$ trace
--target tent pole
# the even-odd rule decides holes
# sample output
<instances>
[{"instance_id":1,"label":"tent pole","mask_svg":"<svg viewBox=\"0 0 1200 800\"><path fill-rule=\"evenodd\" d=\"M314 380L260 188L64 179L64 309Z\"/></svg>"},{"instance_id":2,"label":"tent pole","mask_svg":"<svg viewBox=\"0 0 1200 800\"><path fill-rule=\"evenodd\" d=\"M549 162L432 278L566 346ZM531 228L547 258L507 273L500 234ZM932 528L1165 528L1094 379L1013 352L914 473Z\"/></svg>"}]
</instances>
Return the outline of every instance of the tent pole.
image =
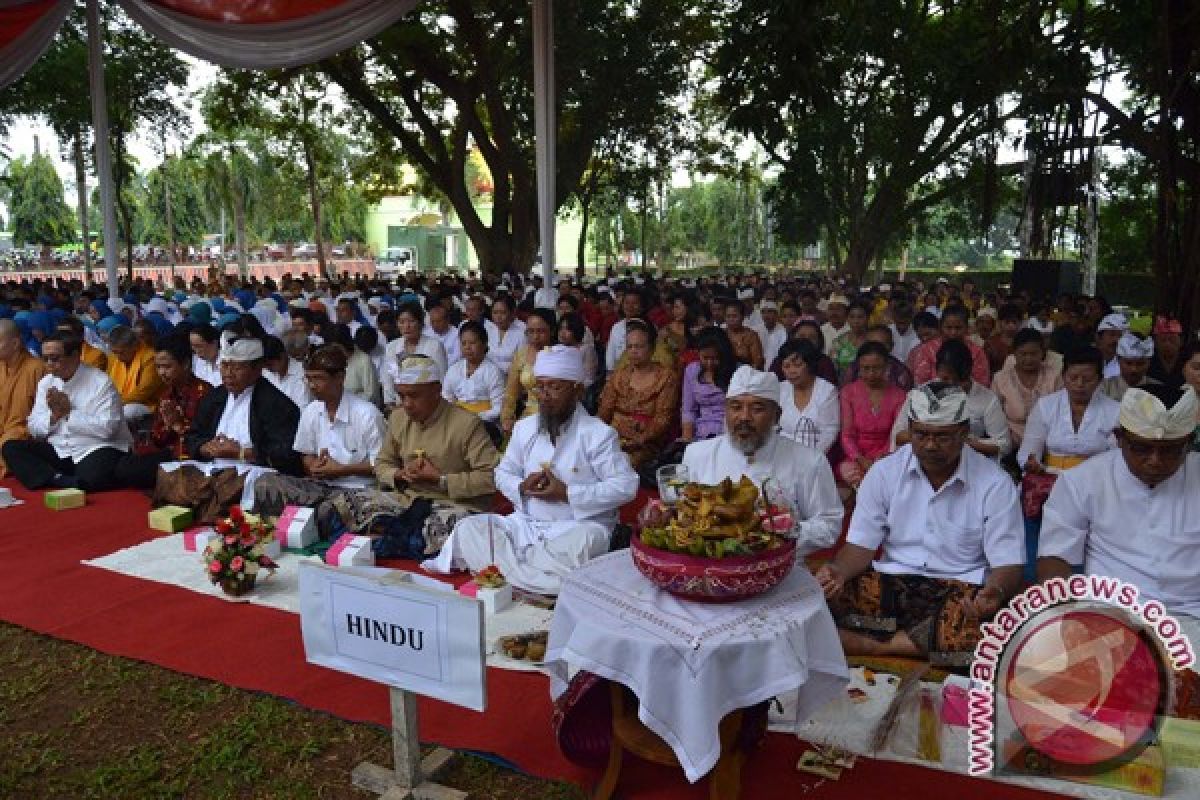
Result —
<instances>
[{"instance_id":1,"label":"tent pole","mask_svg":"<svg viewBox=\"0 0 1200 800\"><path fill-rule=\"evenodd\" d=\"M119 297L117 255L118 249L112 164L104 76L102 28L99 13L98 0L87 0L87 24L89 53L88 64L97 171L102 211L104 243L104 253L108 290L111 297Z\"/></svg>"},{"instance_id":2,"label":"tent pole","mask_svg":"<svg viewBox=\"0 0 1200 800\"><path fill-rule=\"evenodd\" d=\"M543 278L547 287L553 287L555 280L556 155L555 148L557 133L554 70L553 0L533 0L533 42L536 160L536 173L539 231L542 258Z\"/></svg>"}]
</instances>

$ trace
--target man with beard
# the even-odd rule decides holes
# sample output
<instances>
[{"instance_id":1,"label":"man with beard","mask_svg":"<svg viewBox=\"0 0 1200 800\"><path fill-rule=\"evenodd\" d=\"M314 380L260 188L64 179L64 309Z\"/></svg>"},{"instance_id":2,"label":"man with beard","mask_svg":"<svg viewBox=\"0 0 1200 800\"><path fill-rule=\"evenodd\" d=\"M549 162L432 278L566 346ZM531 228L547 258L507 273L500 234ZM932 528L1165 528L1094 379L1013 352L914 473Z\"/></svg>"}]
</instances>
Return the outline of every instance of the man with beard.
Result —
<instances>
[{"instance_id":1,"label":"man with beard","mask_svg":"<svg viewBox=\"0 0 1200 800\"><path fill-rule=\"evenodd\" d=\"M639 481L619 443L616 430L585 412L580 402L584 388L584 369L579 349L559 345L541 351L534 367L535 389L539 399L538 414L518 421L504 456L494 474L497 487L515 507L510 515L475 515L459 521L437 558L422 563L427 570L448 574L452 569L469 569L476 572L491 564L496 564L510 583L519 588L547 595L557 595L565 574L607 551L620 507L635 498Z\"/></svg>"},{"instance_id":2,"label":"man with beard","mask_svg":"<svg viewBox=\"0 0 1200 800\"><path fill-rule=\"evenodd\" d=\"M778 434L780 385L776 375L743 365L736 370L730 381L725 403L725 435L690 444L684 452L683 463L688 469L689 481L715 486L727 477L735 483L745 475L762 490L765 485L769 501L790 506L798 540L798 553L803 554L833 545L841 531L843 508L829 463L822 453Z\"/></svg>"},{"instance_id":3,"label":"man with beard","mask_svg":"<svg viewBox=\"0 0 1200 800\"><path fill-rule=\"evenodd\" d=\"M979 623L995 614L1020 587L1025 556L1024 529L1018 494L1010 477L995 462L965 445L970 432L966 393L956 384L931 382L909 392L911 442L874 464L861 484L846 541L833 560L815 573L838 623L846 655L897 656L927 659L935 666L966 666L980 637Z\"/></svg>"}]
</instances>

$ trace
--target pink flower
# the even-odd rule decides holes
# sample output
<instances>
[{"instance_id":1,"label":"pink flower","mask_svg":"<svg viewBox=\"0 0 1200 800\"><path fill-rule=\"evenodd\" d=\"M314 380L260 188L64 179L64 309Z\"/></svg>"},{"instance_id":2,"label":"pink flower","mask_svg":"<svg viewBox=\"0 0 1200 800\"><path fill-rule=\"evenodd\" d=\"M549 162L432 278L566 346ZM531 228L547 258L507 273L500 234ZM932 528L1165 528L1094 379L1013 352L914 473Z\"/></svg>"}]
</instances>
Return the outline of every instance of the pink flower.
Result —
<instances>
[{"instance_id":1,"label":"pink flower","mask_svg":"<svg viewBox=\"0 0 1200 800\"><path fill-rule=\"evenodd\" d=\"M237 537L232 535L228 535L224 537L224 543L229 546L234 545L237 541Z\"/></svg>"},{"instance_id":2,"label":"pink flower","mask_svg":"<svg viewBox=\"0 0 1200 800\"><path fill-rule=\"evenodd\" d=\"M209 563L209 568L210 572L216 574L221 572L223 566L219 560L214 560Z\"/></svg>"},{"instance_id":3,"label":"pink flower","mask_svg":"<svg viewBox=\"0 0 1200 800\"><path fill-rule=\"evenodd\" d=\"M240 541L241 545L245 547L251 547L255 544L257 540L253 535L247 534L248 535L243 535Z\"/></svg>"},{"instance_id":4,"label":"pink flower","mask_svg":"<svg viewBox=\"0 0 1200 800\"><path fill-rule=\"evenodd\" d=\"M231 570L235 572L239 572L243 570L245 562L242 556L235 556L230 563Z\"/></svg>"}]
</instances>

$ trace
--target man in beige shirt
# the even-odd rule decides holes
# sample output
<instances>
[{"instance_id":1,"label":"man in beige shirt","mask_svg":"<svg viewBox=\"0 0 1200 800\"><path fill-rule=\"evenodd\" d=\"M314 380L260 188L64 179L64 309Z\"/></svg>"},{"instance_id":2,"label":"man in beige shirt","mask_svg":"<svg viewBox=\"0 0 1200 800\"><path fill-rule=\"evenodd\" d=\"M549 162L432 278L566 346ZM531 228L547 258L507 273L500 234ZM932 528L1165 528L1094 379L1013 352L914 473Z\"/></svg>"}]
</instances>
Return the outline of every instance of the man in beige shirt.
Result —
<instances>
[{"instance_id":1,"label":"man in beige shirt","mask_svg":"<svg viewBox=\"0 0 1200 800\"><path fill-rule=\"evenodd\" d=\"M489 509L495 492L494 475L500 456L478 416L446 402L442 397L442 373L437 362L424 355L403 356L396 374L397 407L392 413L382 448L376 461L375 472L382 489L394 489L409 500L421 497L483 511Z\"/></svg>"}]
</instances>

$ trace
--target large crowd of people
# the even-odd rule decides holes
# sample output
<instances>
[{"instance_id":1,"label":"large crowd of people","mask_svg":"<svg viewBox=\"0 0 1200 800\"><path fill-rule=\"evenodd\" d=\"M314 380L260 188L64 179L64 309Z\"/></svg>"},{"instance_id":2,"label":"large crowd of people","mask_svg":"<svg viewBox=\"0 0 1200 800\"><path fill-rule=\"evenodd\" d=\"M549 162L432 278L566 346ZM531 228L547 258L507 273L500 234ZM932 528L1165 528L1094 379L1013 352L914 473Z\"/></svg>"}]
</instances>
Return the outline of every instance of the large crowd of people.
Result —
<instances>
[{"instance_id":1,"label":"large crowd of people","mask_svg":"<svg viewBox=\"0 0 1200 800\"><path fill-rule=\"evenodd\" d=\"M538 277L407 276L394 283L346 276L331 284L310 278L163 286L135 281L117 297L91 285L38 282L0 284L0 471L30 489L136 487L210 521L238 502L272 515L289 503L314 506L322 538L353 530L381 538L386 554L420 559L430 571L479 570L494 562L518 588L554 595L566 573L609 549L620 511L665 464L685 463L692 481L771 480L795 509L803 554L835 545L852 508L846 541L817 573L851 652L911 654L962 664L979 626L1027 580L1081 567L1134 577L1182 611L1200 610L1200 538L1194 537L1200 493L1200 346L1173 318L1156 317L1143 337L1101 297L979 290L969 279L862 286L845 279L788 273L678 279L629 274L547 285Z\"/></svg>"}]
</instances>

